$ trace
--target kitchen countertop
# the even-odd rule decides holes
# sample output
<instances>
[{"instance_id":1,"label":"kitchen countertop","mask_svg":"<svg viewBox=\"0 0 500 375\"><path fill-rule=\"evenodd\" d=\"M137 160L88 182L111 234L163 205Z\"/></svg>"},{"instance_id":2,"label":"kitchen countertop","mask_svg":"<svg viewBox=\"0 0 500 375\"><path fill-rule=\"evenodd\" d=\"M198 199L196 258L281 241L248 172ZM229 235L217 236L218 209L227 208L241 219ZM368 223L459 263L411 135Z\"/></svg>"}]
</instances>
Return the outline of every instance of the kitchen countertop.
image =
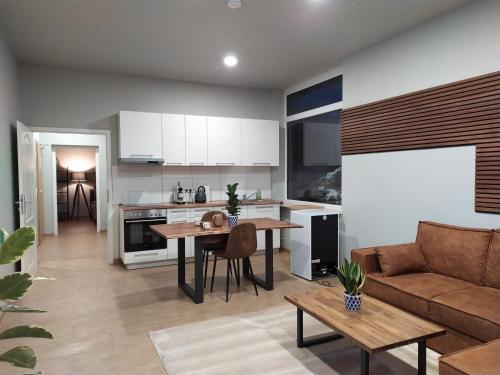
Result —
<instances>
[{"instance_id":1,"label":"kitchen countertop","mask_svg":"<svg viewBox=\"0 0 500 375\"><path fill-rule=\"evenodd\" d=\"M220 200L215 201L209 201L205 203L191 203L179 204L168 202L158 204L138 205L120 205L120 208L124 211L138 210L151 209L167 209L190 208L217 207L222 207L226 206L226 201ZM282 202L278 200L266 199L261 200L249 200L241 203L242 206L265 205L281 205Z\"/></svg>"}]
</instances>

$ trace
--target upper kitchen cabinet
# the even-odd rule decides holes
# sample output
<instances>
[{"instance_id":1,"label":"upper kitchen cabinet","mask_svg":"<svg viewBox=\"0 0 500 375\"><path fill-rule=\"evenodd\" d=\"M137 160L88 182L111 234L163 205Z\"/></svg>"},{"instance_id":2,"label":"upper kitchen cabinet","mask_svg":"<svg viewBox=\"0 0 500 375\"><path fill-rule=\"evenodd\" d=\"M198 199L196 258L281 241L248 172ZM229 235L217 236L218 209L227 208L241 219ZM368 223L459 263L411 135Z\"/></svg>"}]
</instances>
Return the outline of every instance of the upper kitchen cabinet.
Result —
<instances>
[{"instance_id":1,"label":"upper kitchen cabinet","mask_svg":"<svg viewBox=\"0 0 500 375\"><path fill-rule=\"evenodd\" d=\"M162 114L163 147L163 153L164 165L186 165L186 133L185 116L181 114Z\"/></svg>"},{"instance_id":2,"label":"upper kitchen cabinet","mask_svg":"<svg viewBox=\"0 0 500 375\"><path fill-rule=\"evenodd\" d=\"M185 134L186 161L186 165L207 165L207 117L203 116L185 115L185 125L186 129Z\"/></svg>"},{"instance_id":3,"label":"upper kitchen cabinet","mask_svg":"<svg viewBox=\"0 0 500 375\"><path fill-rule=\"evenodd\" d=\"M208 140L207 144L208 152L208 164L211 165L227 166L238 165L242 165L241 152L241 128L242 120L238 118L208 117L207 120L207 132Z\"/></svg>"},{"instance_id":4,"label":"upper kitchen cabinet","mask_svg":"<svg viewBox=\"0 0 500 375\"><path fill-rule=\"evenodd\" d=\"M119 148L120 162L127 163L163 163L162 136L162 125L160 113L137 112L127 111L119 111Z\"/></svg>"},{"instance_id":5,"label":"upper kitchen cabinet","mask_svg":"<svg viewBox=\"0 0 500 375\"><path fill-rule=\"evenodd\" d=\"M247 119L242 119L242 164L248 166L279 166L279 125L278 121Z\"/></svg>"}]
</instances>

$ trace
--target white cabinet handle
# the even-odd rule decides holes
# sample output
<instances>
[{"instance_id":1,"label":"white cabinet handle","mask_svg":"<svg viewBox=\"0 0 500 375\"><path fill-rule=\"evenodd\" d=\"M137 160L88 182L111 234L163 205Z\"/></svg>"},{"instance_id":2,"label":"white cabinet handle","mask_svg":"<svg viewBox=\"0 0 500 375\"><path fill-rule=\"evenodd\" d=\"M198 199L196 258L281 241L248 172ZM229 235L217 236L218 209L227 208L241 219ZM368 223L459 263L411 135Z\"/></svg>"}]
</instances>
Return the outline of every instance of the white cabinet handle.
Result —
<instances>
[{"instance_id":1,"label":"white cabinet handle","mask_svg":"<svg viewBox=\"0 0 500 375\"><path fill-rule=\"evenodd\" d=\"M153 157L153 154L132 154L128 155L131 157L135 156L140 157Z\"/></svg>"},{"instance_id":2,"label":"white cabinet handle","mask_svg":"<svg viewBox=\"0 0 500 375\"><path fill-rule=\"evenodd\" d=\"M271 164L269 163L264 162L262 163L254 163L256 162L252 163L254 166L268 166Z\"/></svg>"},{"instance_id":3,"label":"white cabinet handle","mask_svg":"<svg viewBox=\"0 0 500 375\"><path fill-rule=\"evenodd\" d=\"M273 206L266 206L258 205L260 206L255 206L257 210L258 209L273 209Z\"/></svg>"},{"instance_id":4,"label":"white cabinet handle","mask_svg":"<svg viewBox=\"0 0 500 375\"><path fill-rule=\"evenodd\" d=\"M134 257L141 257L152 256L160 254L156 252L155 253L141 254L135 254Z\"/></svg>"},{"instance_id":5,"label":"white cabinet handle","mask_svg":"<svg viewBox=\"0 0 500 375\"><path fill-rule=\"evenodd\" d=\"M221 163L217 162L216 165L225 166L233 166L236 164L234 163Z\"/></svg>"},{"instance_id":6,"label":"white cabinet handle","mask_svg":"<svg viewBox=\"0 0 500 375\"><path fill-rule=\"evenodd\" d=\"M195 163L191 162L190 165L200 166L201 165L202 166L206 164L204 163Z\"/></svg>"},{"instance_id":7,"label":"white cabinet handle","mask_svg":"<svg viewBox=\"0 0 500 375\"><path fill-rule=\"evenodd\" d=\"M168 165L172 165L177 166L178 165L182 165L182 163L167 162L166 164Z\"/></svg>"}]
</instances>

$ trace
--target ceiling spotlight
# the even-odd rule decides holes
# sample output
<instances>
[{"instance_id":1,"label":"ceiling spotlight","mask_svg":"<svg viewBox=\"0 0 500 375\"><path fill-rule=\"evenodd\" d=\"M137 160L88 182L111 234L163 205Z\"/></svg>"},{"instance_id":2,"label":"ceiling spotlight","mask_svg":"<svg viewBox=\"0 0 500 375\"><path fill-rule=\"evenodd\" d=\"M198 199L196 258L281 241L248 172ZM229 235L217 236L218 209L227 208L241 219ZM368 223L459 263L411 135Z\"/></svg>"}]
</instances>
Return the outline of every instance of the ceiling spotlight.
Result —
<instances>
[{"instance_id":1,"label":"ceiling spotlight","mask_svg":"<svg viewBox=\"0 0 500 375\"><path fill-rule=\"evenodd\" d=\"M235 56L231 55L227 55L229 56L224 57L224 64L229 67L233 67L237 65L238 64L238 60Z\"/></svg>"},{"instance_id":2,"label":"ceiling spotlight","mask_svg":"<svg viewBox=\"0 0 500 375\"><path fill-rule=\"evenodd\" d=\"M241 0L227 0L227 6L232 9L237 9L241 7L242 5Z\"/></svg>"}]
</instances>

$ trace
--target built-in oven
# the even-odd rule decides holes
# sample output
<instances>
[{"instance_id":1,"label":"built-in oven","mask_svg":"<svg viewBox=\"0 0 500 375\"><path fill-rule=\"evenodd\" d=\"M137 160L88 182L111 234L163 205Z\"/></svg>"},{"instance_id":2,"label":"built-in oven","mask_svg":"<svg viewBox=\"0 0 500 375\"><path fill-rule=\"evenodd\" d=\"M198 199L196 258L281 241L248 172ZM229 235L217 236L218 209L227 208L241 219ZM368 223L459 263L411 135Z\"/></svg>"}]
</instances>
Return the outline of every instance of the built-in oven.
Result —
<instances>
[{"instance_id":1,"label":"built-in oven","mask_svg":"<svg viewBox=\"0 0 500 375\"><path fill-rule=\"evenodd\" d=\"M144 210L123 210L121 224L121 257L125 265L138 263L159 261L167 259L167 240L150 229L150 225L163 224L167 224L167 213L166 209L146 209Z\"/></svg>"}]
</instances>

